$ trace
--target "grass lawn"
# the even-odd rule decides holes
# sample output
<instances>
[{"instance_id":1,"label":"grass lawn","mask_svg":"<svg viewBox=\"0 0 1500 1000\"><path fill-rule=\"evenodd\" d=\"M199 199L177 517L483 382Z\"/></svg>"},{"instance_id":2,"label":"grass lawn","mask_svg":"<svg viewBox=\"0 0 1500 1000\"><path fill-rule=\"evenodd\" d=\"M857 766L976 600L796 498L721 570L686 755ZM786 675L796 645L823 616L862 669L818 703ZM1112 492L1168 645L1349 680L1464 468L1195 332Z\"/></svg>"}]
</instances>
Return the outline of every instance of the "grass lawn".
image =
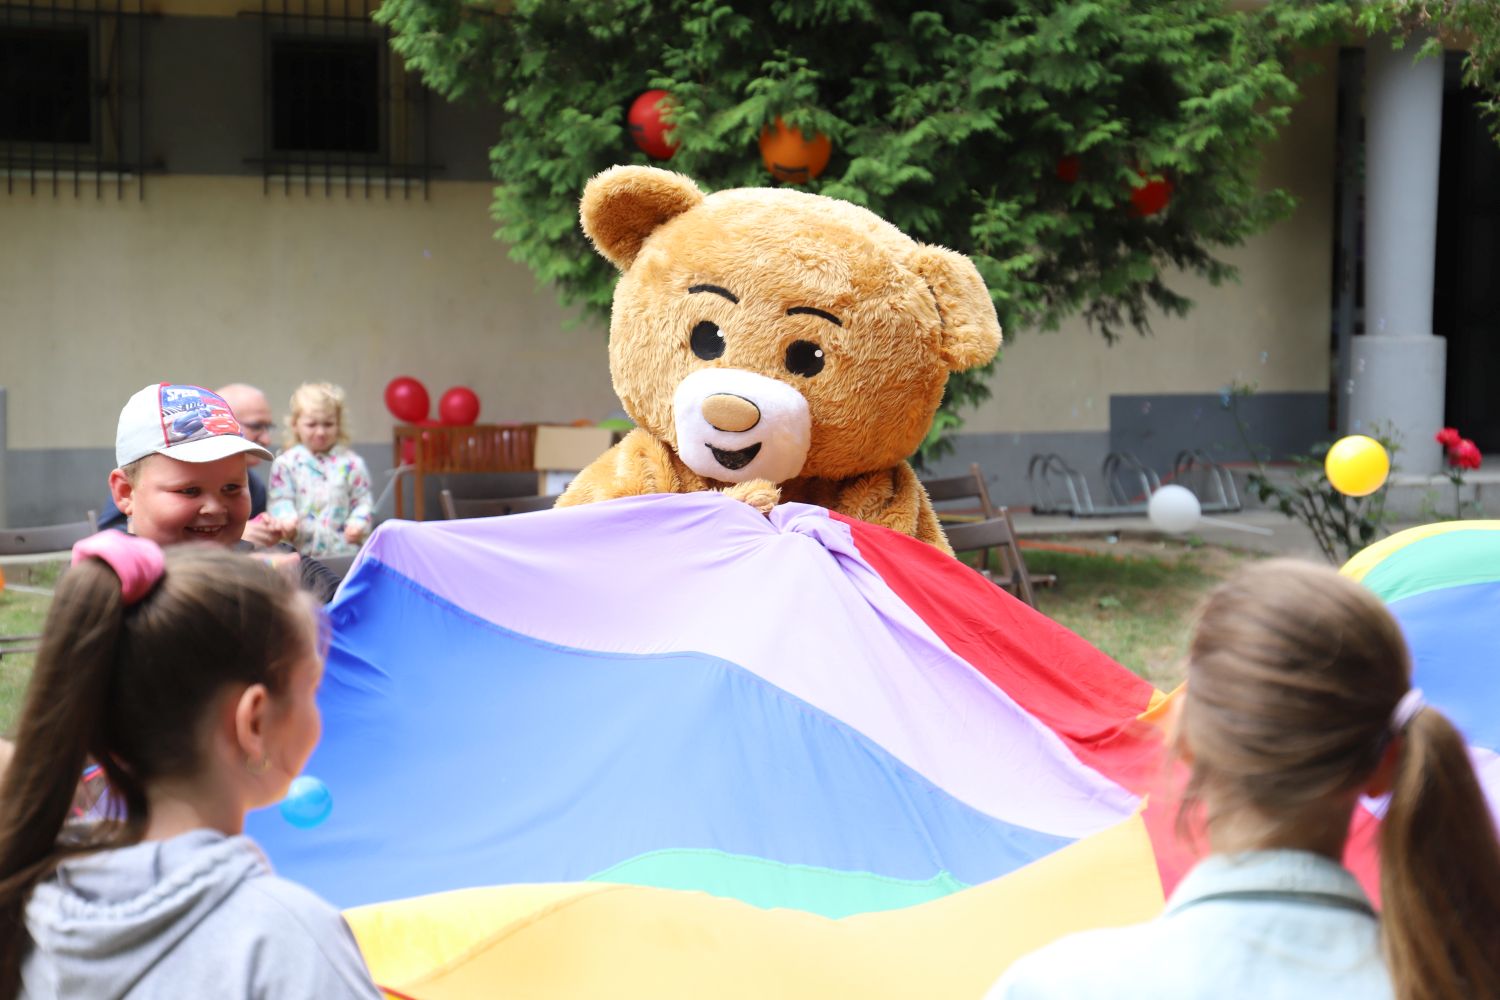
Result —
<instances>
[{"instance_id":1,"label":"grass lawn","mask_svg":"<svg viewBox=\"0 0 1500 1000\"><path fill-rule=\"evenodd\" d=\"M1181 682L1189 621L1203 595L1238 566L1258 556L1232 549L1126 536L1111 544L1100 536L1027 540L1022 552L1033 575L1053 572L1059 579L1057 586L1036 590L1039 610L1078 634L1128 668L1167 691Z\"/></svg>"},{"instance_id":2,"label":"grass lawn","mask_svg":"<svg viewBox=\"0 0 1500 1000\"><path fill-rule=\"evenodd\" d=\"M1099 535L1028 540L1024 555L1033 574L1055 573L1060 583L1037 591L1039 609L1165 691L1180 682L1189 616L1203 595L1237 566L1256 556L1225 548L1125 537L1112 544ZM0 656L0 735L12 737L34 658L29 654ZM0 592L0 636L39 632L49 598L8 588ZM45 585L46 577L32 581Z\"/></svg>"}]
</instances>

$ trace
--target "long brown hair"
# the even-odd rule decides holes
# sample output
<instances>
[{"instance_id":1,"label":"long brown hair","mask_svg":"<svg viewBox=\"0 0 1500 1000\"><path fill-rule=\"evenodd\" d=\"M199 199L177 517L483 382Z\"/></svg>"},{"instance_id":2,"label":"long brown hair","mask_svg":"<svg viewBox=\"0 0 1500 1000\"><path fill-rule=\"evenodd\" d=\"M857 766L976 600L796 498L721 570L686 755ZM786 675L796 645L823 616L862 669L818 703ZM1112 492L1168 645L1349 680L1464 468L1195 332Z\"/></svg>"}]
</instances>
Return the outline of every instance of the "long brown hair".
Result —
<instances>
[{"instance_id":1,"label":"long brown hair","mask_svg":"<svg viewBox=\"0 0 1500 1000\"><path fill-rule=\"evenodd\" d=\"M293 586L261 561L212 547L186 546L166 551L163 579L138 605L123 607L120 581L109 567L96 559L83 560L62 576L49 612L17 732L15 755L0 786L0 997L18 993L21 961L29 945L24 928L24 909L32 888L70 854L138 842L148 824L146 787L159 779L193 775L200 766L202 721L214 698L230 684L265 684L274 694L285 690L291 662L306 640L307 621ZM107 778L115 818L59 842L85 760L97 761Z\"/></svg>"},{"instance_id":2,"label":"long brown hair","mask_svg":"<svg viewBox=\"0 0 1500 1000\"><path fill-rule=\"evenodd\" d=\"M1436 709L1425 708L1399 733L1393 731L1392 711L1411 685L1411 665L1403 635L1384 605L1367 589L1325 567L1293 560L1271 560L1248 567L1213 592L1202 607L1190 646L1188 680L1178 730L1193 759L1185 806L1211 799L1221 815L1207 814L1208 825L1244 806L1287 823L1367 784L1392 738L1401 741L1390 800L1381 835L1382 936L1396 994L1402 1000L1441 1000L1500 995L1500 840L1461 736Z\"/></svg>"}]
</instances>

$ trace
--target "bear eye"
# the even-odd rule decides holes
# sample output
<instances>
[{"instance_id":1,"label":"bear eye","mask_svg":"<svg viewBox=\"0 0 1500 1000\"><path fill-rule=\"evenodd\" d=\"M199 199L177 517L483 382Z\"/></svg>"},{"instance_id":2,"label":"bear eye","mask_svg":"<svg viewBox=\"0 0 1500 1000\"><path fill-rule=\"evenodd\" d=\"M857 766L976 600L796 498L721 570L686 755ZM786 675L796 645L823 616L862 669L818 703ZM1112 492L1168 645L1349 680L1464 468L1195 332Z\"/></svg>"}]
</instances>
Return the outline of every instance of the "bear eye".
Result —
<instances>
[{"instance_id":1,"label":"bear eye","mask_svg":"<svg viewBox=\"0 0 1500 1000\"><path fill-rule=\"evenodd\" d=\"M825 363L823 350L814 341L798 340L789 345L786 352L785 365L788 371L794 374L806 377L816 376L823 368Z\"/></svg>"},{"instance_id":2,"label":"bear eye","mask_svg":"<svg viewBox=\"0 0 1500 1000\"><path fill-rule=\"evenodd\" d=\"M690 339L690 345L693 352L698 358L705 360L713 360L722 356L725 350L724 334L716 324L710 321L701 321L694 326Z\"/></svg>"}]
</instances>

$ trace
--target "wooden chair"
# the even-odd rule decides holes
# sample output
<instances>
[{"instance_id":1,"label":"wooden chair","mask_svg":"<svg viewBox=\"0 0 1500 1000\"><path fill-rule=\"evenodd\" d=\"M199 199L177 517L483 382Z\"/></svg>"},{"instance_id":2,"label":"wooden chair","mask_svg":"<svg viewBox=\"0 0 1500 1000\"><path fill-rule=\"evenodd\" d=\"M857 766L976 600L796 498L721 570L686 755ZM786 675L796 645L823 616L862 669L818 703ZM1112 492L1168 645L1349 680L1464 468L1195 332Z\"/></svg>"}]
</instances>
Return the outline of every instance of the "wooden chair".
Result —
<instances>
[{"instance_id":1,"label":"wooden chair","mask_svg":"<svg viewBox=\"0 0 1500 1000\"><path fill-rule=\"evenodd\" d=\"M28 555L67 551L76 542L97 532L97 512L90 510L83 521L39 527L0 530L0 555ZM41 636L37 634L0 636L0 659L7 654L31 653L37 650Z\"/></svg>"},{"instance_id":2,"label":"wooden chair","mask_svg":"<svg viewBox=\"0 0 1500 1000\"><path fill-rule=\"evenodd\" d=\"M8 654L34 653L38 650L41 638L40 634L0 636L0 661Z\"/></svg>"},{"instance_id":3,"label":"wooden chair","mask_svg":"<svg viewBox=\"0 0 1500 1000\"><path fill-rule=\"evenodd\" d=\"M1055 583L1055 576L1033 577L1027 569L1007 510L1000 507L997 516L979 521L949 525L944 530L955 553L980 552L978 570L1002 588L1007 590L1032 607L1036 607L1034 585L1042 582ZM992 548L998 551L1000 568L998 572L991 570L989 553Z\"/></svg>"},{"instance_id":4,"label":"wooden chair","mask_svg":"<svg viewBox=\"0 0 1500 1000\"><path fill-rule=\"evenodd\" d=\"M41 527L8 529L0 530L0 555L14 555L33 554L68 551L76 542L97 532L97 512L89 510L85 520Z\"/></svg>"},{"instance_id":5,"label":"wooden chair","mask_svg":"<svg viewBox=\"0 0 1500 1000\"><path fill-rule=\"evenodd\" d=\"M357 554L321 556L317 561L321 563L340 580L346 576L351 568L354 561L357 557Z\"/></svg>"},{"instance_id":6,"label":"wooden chair","mask_svg":"<svg viewBox=\"0 0 1500 1000\"><path fill-rule=\"evenodd\" d=\"M963 475L923 480L922 484L932 502L938 504L967 500L973 502L977 508L977 515L968 514L963 511L938 511L939 519L945 522L973 521L993 518L997 516L999 509L990 498L982 471L977 463L971 463L969 474Z\"/></svg>"},{"instance_id":7,"label":"wooden chair","mask_svg":"<svg viewBox=\"0 0 1500 1000\"><path fill-rule=\"evenodd\" d=\"M440 492L440 503L445 519L456 519L501 516L551 509L558 498L559 494L494 498L456 498L448 488Z\"/></svg>"},{"instance_id":8,"label":"wooden chair","mask_svg":"<svg viewBox=\"0 0 1500 1000\"><path fill-rule=\"evenodd\" d=\"M977 514L964 509L936 511L955 553L980 550L980 571L995 579L989 568L989 548L999 549L1002 571L996 582L1035 608L1034 587L1056 585L1055 574L1031 574L1026 568L1007 508L995 504L989 494L984 475L978 463L971 463L969 474L925 480L923 485L934 505L969 501ZM966 531L967 527L984 530Z\"/></svg>"}]
</instances>

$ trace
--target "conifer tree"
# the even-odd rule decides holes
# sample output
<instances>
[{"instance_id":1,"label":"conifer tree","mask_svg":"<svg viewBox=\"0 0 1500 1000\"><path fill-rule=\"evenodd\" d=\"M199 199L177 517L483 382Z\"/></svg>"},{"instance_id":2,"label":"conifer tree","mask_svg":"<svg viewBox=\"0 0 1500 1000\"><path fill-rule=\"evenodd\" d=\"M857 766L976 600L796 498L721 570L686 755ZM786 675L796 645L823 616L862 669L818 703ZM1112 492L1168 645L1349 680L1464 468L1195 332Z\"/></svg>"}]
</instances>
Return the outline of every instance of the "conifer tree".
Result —
<instances>
[{"instance_id":1,"label":"conifer tree","mask_svg":"<svg viewBox=\"0 0 1500 1000\"><path fill-rule=\"evenodd\" d=\"M778 118L807 135L823 132L833 141L833 161L806 189L866 206L918 240L942 244L971 256L989 286L1006 333L1053 327L1079 312L1107 339L1148 327L1151 313L1182 314L1191 303L1168 285L1167 273L1228 280L1233 269L1214 255L1290 212L1290 196L1256 185L1260 151L1287 119L1298 92L1287 53L1338 23L1338 5L1282 5L1237 12L1221 0L626 0L385 0L375 17L392 28L395 48L437 93L500 103L506 115L490 157L498 184L493 213L513 256L569 303L606 315L616 275L577 228L576 201L590 176L616 163L653 163L688 174L707 189L775 184L760 162L757 137ZM658 87L670 93L677 151L668 162L653 161L637 148L626 129L626 110L639 93ZM989 395L982 371L954 376L931 442L956 425L958 407ZM1169 183L1166 207L1150 213L1148 183L1158 202Z\"/></svg>"}]
</instances>

